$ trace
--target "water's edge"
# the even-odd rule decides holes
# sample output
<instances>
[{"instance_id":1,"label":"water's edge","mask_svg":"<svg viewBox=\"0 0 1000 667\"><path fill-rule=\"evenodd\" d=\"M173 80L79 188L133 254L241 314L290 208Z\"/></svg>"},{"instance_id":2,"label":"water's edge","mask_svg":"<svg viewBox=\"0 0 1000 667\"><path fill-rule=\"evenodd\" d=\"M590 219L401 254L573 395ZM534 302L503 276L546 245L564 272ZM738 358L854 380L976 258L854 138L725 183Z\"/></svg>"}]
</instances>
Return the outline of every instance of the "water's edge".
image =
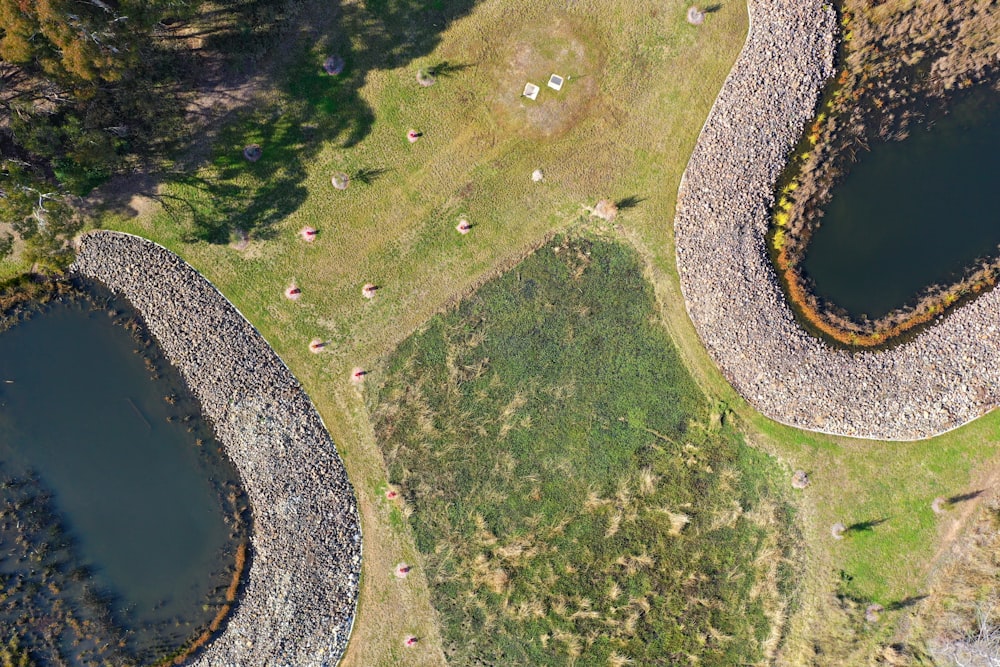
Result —
<instances>
[{"instance_id":1,"label":"water's edge","mask_svg":"<svg viewBox=\"0 0 1000 667\"><path fill-rule=\"evenodd\" d=\"M223 630L191 664L201 666L253 664L315 666L337 664L346 647L356 610L361 561L361 531L355 495L342 462L320 416L299 383L259 333L217 289L175 254L141 237L99 230L82 236L72 272L100 282L125 297L142 316L169 360L178 368L215 427L218 438L238 470L250 502L252 517L251 564L244 593Z\"/></svg>"},{"instance_id":2,"label":"water's edge","mask_svg":"<svg viewBox=\"0 0 1000 667\"><path fill-rule=\"evenodd\" d=\"M225 457L195 397L128 303L92 281L76 277L70 280L28 277L10 283L0 299L0 343L3 347L3 440L0 444L0 473L8 478L0 490L34 487L39 498L49 498L54 535L38 533L38 557L45 558L46 550L61 550L64 566L25 569L24 576L54 579L48 593L25 595L23 609L6 607L8 623L19 625L34 604L36 615L59 617L63 610L88 609L126 641L96 642L63 640L62 649L54 649L47 634L30 623L24 627L24 638L31 651L61 650L72 664L86 652L113 652L115 664L173 659L225 616L241 577L238 554L245 552L249 518L235 467ZM27 525L33 519L31 506L14 514ZM208 585L201 600L193 598L201 581ZM20 541L10 546L14 552L32 547ZM209 506L216 507L216 521L206 519ZM52 420L47 409L55 405L60 417ZM210 544L219 550L213 558L205 548ZM16 562L7 552L0 561ZM81 629L69 623L68 635ZM114 471L112 482L104 471Z\"/></svg>"},{"instance_id":3,"label":"water's edge","mask_svg":"<svg viewBox=\"0 0 1000 667\"><path fill-rule=\"evenodd\" d=\"M883 351L850 353L834 349L805 332L796 321L784 297L770 261L766 239L774 197L774 187L803 128L811 118L822 84L832 73L836 16L821 0L751 0L751 23L747 42L708 117L680 185L675 223L676 257L685 306L706 349L736 390L766 417L794 427L837 435L884 440L917 440L945 433L978 417L1000 404L1000 329L995 320L1000 307L1000 292L994 291L961 308L904 345Z\"/></svg>"}]
</instances>

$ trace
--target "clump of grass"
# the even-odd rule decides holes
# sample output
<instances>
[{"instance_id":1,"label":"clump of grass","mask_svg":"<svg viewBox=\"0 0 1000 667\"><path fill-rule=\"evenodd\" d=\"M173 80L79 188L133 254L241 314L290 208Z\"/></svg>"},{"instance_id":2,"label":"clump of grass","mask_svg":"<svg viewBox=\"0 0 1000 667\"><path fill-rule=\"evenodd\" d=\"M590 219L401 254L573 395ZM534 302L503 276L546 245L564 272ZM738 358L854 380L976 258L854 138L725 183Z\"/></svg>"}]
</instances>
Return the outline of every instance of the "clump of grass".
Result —
<instances>
[{"instance_id":1,"label":"clump of grass","mask_svg":"<svg viewBox=\"0 0 1000 667\"><path fill-rule=\"evenodd\" d=\"M788 521L782 500L773 497L778 481L773 463L744 446L730 424L708 429L711 407L690 378L664 330L656 323L654 298L635 254L620 245L584 238L559 238L403 343L374 376L369 400L378 439L393 483L414 509L410 519L442 622L445 644L454 647L454 664L643 664L690 655L706 665L742 664L762 659L782 608L780 583L788 580L787 552L775 537Z\"/></svg>"}]
</instances>

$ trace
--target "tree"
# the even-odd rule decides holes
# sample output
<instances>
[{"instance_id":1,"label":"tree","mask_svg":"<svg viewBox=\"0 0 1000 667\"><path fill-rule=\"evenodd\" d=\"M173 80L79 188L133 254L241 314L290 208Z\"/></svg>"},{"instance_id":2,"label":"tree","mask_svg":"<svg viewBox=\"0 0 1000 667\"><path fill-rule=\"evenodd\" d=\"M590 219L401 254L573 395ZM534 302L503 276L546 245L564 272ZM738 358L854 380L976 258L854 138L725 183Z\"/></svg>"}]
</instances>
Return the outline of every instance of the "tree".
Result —
<instances>
[{"instance_id":1,"label":"tree","mask_svg":"<svg viewBox=\"0 0 1000 667\"><path fill-rule=\"evenodd\" d=\"M175 120L183 105L169 103L169 93L179 91L170 68L160 66L165 53L176 54L157 43L154 28L165 16L182 17L198 10L199 0L0 0L0 222L7 222L26 243L27 258L42 265L57 267L68 261L67 241L81 226L68 203L69 194L84 195L110 175L127 169L139 156L152 154L152 146L182 125ZM0 234L0 256L10 252L13 245L11 237Z\"/></svg>"},{"instance_id":2,"label":"tree","mask_svg":"<svg viewBox=\"0 0 1000 667\"><path fill-rule=\"evenodd\" d=\"M66 195L46 180L33 173L30 165L14 160L6 160L0 166L0 218L10 223L15 233L26 242L26 259L45 268L57 270L64 268L71 259L67 243L82 227L82 223L66 200ZM0 236L0 257L8 255L13 246L13 239L9 234Z\"/></svg>"},{"instance_id":3,"label":"tree","mask_svg":"<svg viewBox=\"0 0 1000 667\"><path fill-rule=\"evenodd\" d=\"M15 64L38 63L46 74L61 81L106 82L119 80L126 69L133 64L136 53L134 43L141 33L131 31L127 16L121 15L101 0L81 2L73 0L0 0L0 23L3 27L3 35L0 39L0 58Z\"/></svg>"}]
</instances>

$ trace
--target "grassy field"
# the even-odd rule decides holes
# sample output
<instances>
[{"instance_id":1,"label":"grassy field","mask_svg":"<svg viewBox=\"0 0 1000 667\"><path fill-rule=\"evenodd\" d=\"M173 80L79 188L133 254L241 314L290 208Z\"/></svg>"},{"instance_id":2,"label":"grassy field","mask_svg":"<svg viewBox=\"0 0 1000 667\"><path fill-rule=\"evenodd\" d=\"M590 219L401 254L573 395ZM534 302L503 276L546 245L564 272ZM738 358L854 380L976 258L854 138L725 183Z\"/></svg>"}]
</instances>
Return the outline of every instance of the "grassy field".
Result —
<instances>
[{"instance_id":1,"label":"grassy field","mask_svg":"<svg viewBox=\"0 0 1000 667\"><path fill-rule=\"evenodd\" d=\"M766 451L778 452L789 463L810 473L812 482L805 495L801 524L809 553L798 612L794 615L786 655L792 664L865 664L881 647L908 640L906 627L934 588L933 574L950 553L955 541L964 531L978 500L960 500L938 516L931 510L934 498L949 498L992 488L1000 435L1000 425L994 413L956 431L927 441L908 443L885 443L820 436L777 425L758 416L750 416L752 439ZM865 621L865 611L871 603L885 608L876 623ZM841 541L833 538L831 528L837 522L854 527Z\"/></svg>"},{"instance_id":2,"label":"grassy field","mask_svg":"<svg viewBox=\"0 0 1000 667\"><path fill-rule=\"evenodd\" d=\"M757 415L731 390L704 351L685 313L674 266L671 222L679 179L708 110L745 37L747 15L742 3L724 2L697 28L684 22L685 2L644 0L579 1L557 8L524 0L454 1L374 0L339 4L307 2L281 44L293 66L261 84L257 102L213 131L205 164L196 170L167 176L155 199L134 198L125 209L109 208L94 224L144 235L178 252L216 284L263 333L304 384L330 427L358 493L366 545L360 610L345 665L443 665L446 638L432 604L418 536L384 495L389 474L362 395L347 379L352 366L374 367L433 316L515 263L555 232L583 224L584 208L603 196L623 203L617 222L594 231L615 236L638 250L654 290L659 316L692 377L713 402L729 406L747 439L791 467L808 470L815 481L800 497L797 515L807 555L783 656L791 663L850 664L868 659L922 594L940 546L961 524L961 506L937 519L929 510L931 498L971 491L996 454L1000 419L995 414L952 434L919 444L885 444L831 438L777 426ZM344 55L348 69L338 78L322 76L320 66L330 52ZM835 542L830 525L884 521ZM869 599L890 609L876 625L859 620ZM526 78L544 87L535 105L517 96ZM417 68L439 68L436 85L425 88L416 83ZM543 86L550 70L570 76L560 94ZM329 178L340 170L355 177L347 191L334 190ZM240 151L252 142L264 148L260 162L244 162ZM303 289L300 302L286 302L281 293L293 280ZM296 232L306 224L320 229L315 243L302 243ZM315 336L330 342L322 355L310 355L306 345ZM400 560L416 565L405 581L392 576ZM473 224L472 233L460 237L453 228L461 215ZM366 281L380 285L375 300L360 297ZM417 648L403 648L406 633L422 638ZM424 133L412 146L404 136L409 128ZM249 242L242 250L228 244L243 233ZM529 175L540 167L546 179L534 184Z\"/></svg>"},{"instance_id":3,"label":"grassy field","mask_svg":"<svg viewBox=\"0 0 1000 667\"><path fill-rule=\"evenodd\" d=\"M404 342L371 379L370 410L391 483L401 496L425 565L448 656L453 664L556 665L654 664L691 661L717 666L759 662L775 645L772 623L780 628L791 575L789 510L780 495L788 488L775 461L746 447L694 384L657 319L653 297L637 257L622 246L580 238L557 239Z\"/></svg>"}]
</instances>

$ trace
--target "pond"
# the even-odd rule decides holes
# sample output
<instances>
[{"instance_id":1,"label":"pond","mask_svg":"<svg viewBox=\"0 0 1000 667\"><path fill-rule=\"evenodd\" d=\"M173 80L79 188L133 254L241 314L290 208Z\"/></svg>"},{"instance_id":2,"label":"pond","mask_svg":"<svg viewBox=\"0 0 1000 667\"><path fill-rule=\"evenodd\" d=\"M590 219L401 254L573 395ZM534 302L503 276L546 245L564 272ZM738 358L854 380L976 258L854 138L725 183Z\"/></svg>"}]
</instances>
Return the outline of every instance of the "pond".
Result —
<instances>
[{"instance_id":1,"label":"pond","mask_svg":"<svg viewBox=\"0 0 1000 667\"><path fill-rule=\"evenodd\" d=\"M952 104L949 114L931 123L913 125L908 139L871 146L871 152L862 153L842 182L834 188L821 225L811 239L802 267L813 283L816 295L846 310L852 316L880 317L911 302L930 285L954 283L979 258L996 258L1000 241L1000 210L996 194L996 180L1000 170L1000 93L988 89L969 94Z\"/></svg>"},{"instance_id":2,"label":"pond","mask_svg":"<svg viewBox=\"0 0 1000 667\"><path fill-rule=\"evenodd\" d=\"M0 627L21 626L22 640L44 664L57 664L56 655L73 665L96 659L117 664L149 663L181 649L204 631L225 607L227 589L238 574L235 557L246 537L246 512L235 469L227 460L176 371L165 360L126 305L90 286L87 292L27 311L29 316L0 335L0 586Z\"/></svg>"}]
</instances>

